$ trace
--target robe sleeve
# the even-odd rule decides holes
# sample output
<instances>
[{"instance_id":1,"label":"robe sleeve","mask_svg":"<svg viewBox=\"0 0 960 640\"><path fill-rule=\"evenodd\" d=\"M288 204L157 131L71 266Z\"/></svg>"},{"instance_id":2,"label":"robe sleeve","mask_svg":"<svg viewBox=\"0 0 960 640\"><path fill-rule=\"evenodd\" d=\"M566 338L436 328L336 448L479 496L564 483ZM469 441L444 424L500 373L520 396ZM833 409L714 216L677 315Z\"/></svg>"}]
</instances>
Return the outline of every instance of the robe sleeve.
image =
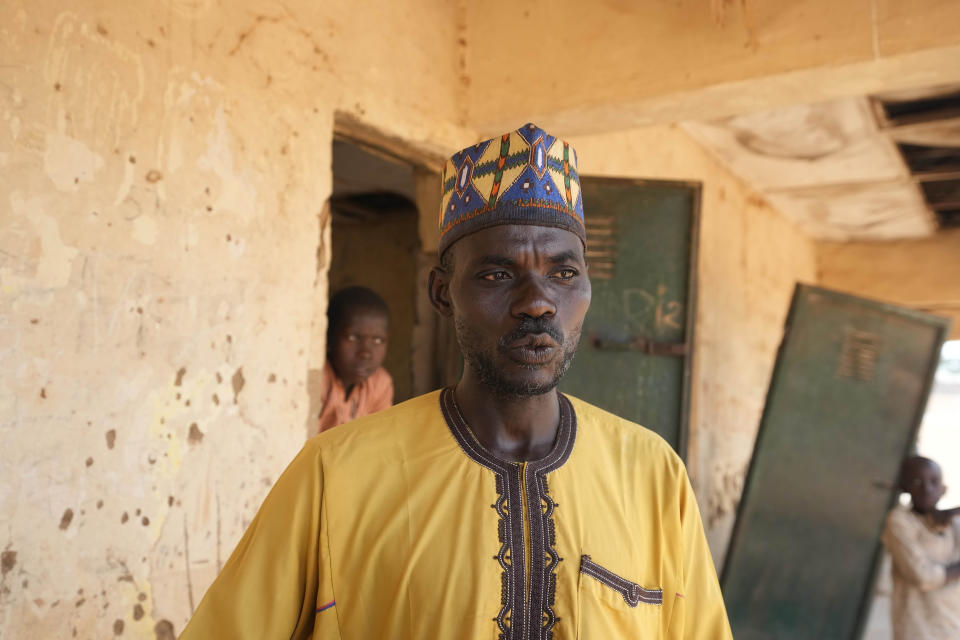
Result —
<instances>
[{"instance_id":1,"label":"robe sleeve","mask_svg":"<svg viewBox=\"0 0 960 640\"><path fill-rule=\"evenodd\" d=\"M946 581L946 569L943 565L931 561L914 538L910 524L903 516L899 509L895 508L888 517L882 537L883 544L890 554L894 566L900 574L922 591L931 591L944 585Z\"/></svg>"},{"instance_id":2,"label":"robe sleeve","mask_svg":"<svg viewBox=\"0 0 960 640\"><path fill-rule=\"evenodd\" d=\"M331 581L323 496L323 473L320 447L313 438L305 446L280 477L220 573L206 593L181 636L181 640L305 640L309 638L339 638L335 605L319 610L334 600ZM315 624L319 633L313 636Z\"/></svg>"},{"instance_id":3,"label":"robe sleeve","mask_svg":"<svg viewBox=\"0 0 960 640\"><path fill-rule=\"evenodd\" d=\"M676 598L665 638L672 640L733 640L713 561L706 539L698 507L686 472L680 464L678 483L680 487L679 500L681 541L683 558L682 592L664 594L664 598Z\"/></svg>"}]
</instances>

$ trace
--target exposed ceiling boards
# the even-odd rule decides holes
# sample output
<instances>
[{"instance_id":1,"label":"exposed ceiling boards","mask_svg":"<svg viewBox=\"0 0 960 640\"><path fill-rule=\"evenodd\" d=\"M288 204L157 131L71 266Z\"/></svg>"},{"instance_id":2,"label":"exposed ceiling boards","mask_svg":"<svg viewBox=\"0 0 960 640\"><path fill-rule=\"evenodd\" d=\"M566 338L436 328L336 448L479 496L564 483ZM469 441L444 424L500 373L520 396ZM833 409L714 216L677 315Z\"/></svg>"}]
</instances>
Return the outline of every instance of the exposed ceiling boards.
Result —
<instances>
[{"instance_id":1,"label":"exposed ceiling boards","mask_svg":"<svg viewBox=\"0 0 960 640\"><path fill-rule=\"evenodd\" d=\"M919 186L927 205L934 213L941 228L960 227L960 86L946 86L920 94L899 92L873 96L871 103L881 127L895 141L909 171Z\"/></svg>"},{"instance_id":2,"label":"exposed ceiling boards","mask_svg":"<svg viewBox=\"0 0 960 640\"><path fill-rule=\"evenodd\" d=\"M930 209L940 207L949 215L939 215L942 226L950 224L949 203L924 202L924 193L950 194L947 182L920 190L917 181L954 176L911 173L900 154L896 142L960 147L960 112L955 110L958 102L936 98L956 92L956 87L885 96L876 99L854 98L791 107L733 117L709 123L688 123L684 127L719 156L729 167L763 193L779 209L813 237L826 240L877 240L926 236L935 232L939 223ZM942 164L943 152L920 149L920 154ZM921 109L908 109L907 103L922 99Z\"/></svg>"}]
</instances>

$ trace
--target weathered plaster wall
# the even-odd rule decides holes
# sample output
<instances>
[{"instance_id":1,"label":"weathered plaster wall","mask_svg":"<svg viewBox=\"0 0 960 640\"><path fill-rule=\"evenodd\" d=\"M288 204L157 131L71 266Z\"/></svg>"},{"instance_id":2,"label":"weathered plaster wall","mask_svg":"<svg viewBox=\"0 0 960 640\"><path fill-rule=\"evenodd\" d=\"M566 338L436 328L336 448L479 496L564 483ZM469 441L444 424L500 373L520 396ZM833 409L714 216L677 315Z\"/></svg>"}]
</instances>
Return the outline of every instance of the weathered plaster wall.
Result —
<instances>
[{"instance_id":1,"label":"weathered plaster wall","mask_svg":"<svg viewBox=\"0 0 960 640\"><path fill-rule=\"evenodd\" d=\"M960 266L960 228L940 232L932 238L884 242L830 243L818 243L818 281L823 286L931 312L952 319L952 339L960 338Z\"/></svg>"},{"instance_id":2,"label":"weathered plaster wall","mask_svg":"<svg viewBox=\"0 0 960 640\"><path fill-rule=\"evenodd\" d=\"M698 297L688 464L716 564L722 562L753 445L792 290L797 281L813 282L816 276L814 243L752 190L722 166L682 129L676 126L659 126L614 134L570 138L577 149L583 175L617 176L702 182Z\"/></svg>"},{"instance_id":3,"label":"weathered plaster wall","mask_svg":"<svg viewBox=\"0 0 960 640\"><path fill-rule=\"evenodd\" d=\"M569 132L591 133L682 120L710 120L746 112L894 89L960 82L960 32L951 27L960 19L960 3L941 0L778 0L639 2L631 0L598 0L587 4L573 0L534 0L520 4L507 0L493 0L482 3L465 3L461 23L467 55L464 60L468 121L479 130L493 134L517 125L517 117Z\"/></svg>"},{"instance_id":4,"label":"weathered plaster wall","mask_svg":"<svg viewBox=\"0 0 960 640\"><path fill-rule=\"evenodd\" d=\"M329 230L319 217L330 188L330 150L335 119L367 132L386 131L426 158L447 151L474 135L455 126L456 39L435 25L454 23L453 11L441 0L309 3L235 2L224 5L208 0L112 3L0 0L0 442L0 638L112 637L169 638L179 631L276 477L303 441L307 408L306 373L322 359Z\"/></svg>"}]
</instances>

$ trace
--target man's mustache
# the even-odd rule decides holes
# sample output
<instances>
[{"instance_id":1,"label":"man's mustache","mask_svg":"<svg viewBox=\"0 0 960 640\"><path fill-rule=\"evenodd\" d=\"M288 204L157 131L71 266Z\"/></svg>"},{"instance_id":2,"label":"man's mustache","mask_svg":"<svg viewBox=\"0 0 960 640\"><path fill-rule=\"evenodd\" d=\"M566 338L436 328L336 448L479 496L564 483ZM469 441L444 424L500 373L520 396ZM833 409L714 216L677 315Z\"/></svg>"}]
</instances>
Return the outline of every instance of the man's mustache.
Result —
<instances>
[{"instance_id":1,"label":"man's mustache","mask_svg":"<svg viewBox=\"0 0 960 640\"><path fill-rule=\"evenodd\" d=\"M559 345L563 345L564 341L564 337L562 332L552 324L551 320L543 316L535 318L527 316L523 316L517 329L501 338L499 342L500 346L505 348L528 335L535 334L545 334L549 336Z\"/></svg>"}]
</instances>

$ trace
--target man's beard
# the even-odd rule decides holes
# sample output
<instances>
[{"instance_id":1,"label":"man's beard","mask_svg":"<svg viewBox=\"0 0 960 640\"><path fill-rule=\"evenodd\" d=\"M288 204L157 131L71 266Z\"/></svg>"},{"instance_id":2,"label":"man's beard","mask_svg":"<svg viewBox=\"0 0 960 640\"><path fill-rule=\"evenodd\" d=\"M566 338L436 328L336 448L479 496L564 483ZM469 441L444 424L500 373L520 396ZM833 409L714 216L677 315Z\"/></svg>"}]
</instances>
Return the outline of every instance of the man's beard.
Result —
<instances>
[{"instance_id":1,"label":"man's beard","mask_svg":"<svg viewBox=\"0 0 960 640\"><path fill-rule=\"evenodd\" d=\"M546 318L523 318L517 329L499 340L498 351L530 334L545 334L550 336L562 351L562 357L555 367L551 379L543 383L523 382L509 379L495 363L494 353L483 348L477 338L461 319L457 316L455 323L457 341L466 364L475 374L481 384L493 392L495 396L504 399L522 399L545 394L556 388L573 361L580 339L582 324L574 329L566 338ZM530 369L541 368L534 365L520 365Z\"/></svg>"}]
</instances>

